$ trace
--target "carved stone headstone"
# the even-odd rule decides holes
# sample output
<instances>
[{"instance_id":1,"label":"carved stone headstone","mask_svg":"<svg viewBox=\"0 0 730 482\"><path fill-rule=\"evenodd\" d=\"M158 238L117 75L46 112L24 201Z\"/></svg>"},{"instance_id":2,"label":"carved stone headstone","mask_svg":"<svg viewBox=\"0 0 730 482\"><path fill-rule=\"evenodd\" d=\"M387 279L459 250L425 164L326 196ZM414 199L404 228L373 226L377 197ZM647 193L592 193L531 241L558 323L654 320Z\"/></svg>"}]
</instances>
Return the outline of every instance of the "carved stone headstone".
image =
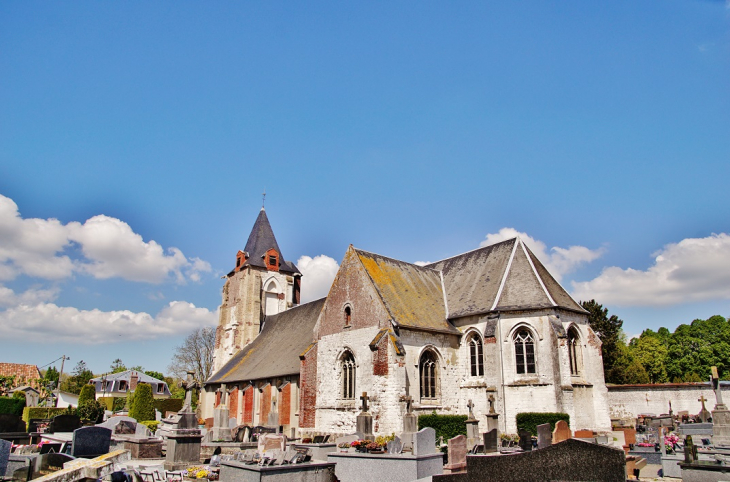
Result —
<instances>
[{"instance_id":1,"label":"carved stone headstone","mask_svg":"<svg viewBox=\"0 0 730 482\"><path fill-rule=\"evenodd\" d=\"M427 427L414 434L413 439L413 455L429 455L437 452L435 444L436 438L436 433L434 429L429 427Z\"/></svg>"},{"instance_id":2,"label":"carved stone headstone","mask_svg":"<svg viewBox=\"0 0 730 482\"><path fill-rule=\"evenodd\" d=\"M109 428L94 426L84 427L78 429L73 432L72 445L72 456L77 457L91 458L108 453L110 445L112 432Z\"/></svg>"},{"instance_id":3,"label":"carved stone headstone","mask_svg":"<svg viewBox=\"0 0 730 482\"><path fill-rule=\"evenodd\" d=\"M373 431L373 422L372 415L368 412L369 408L368 403L369 399L367 392L363 392L360 398L362 401L362 409L361 414L357 415L356 422L356 431L363 433L366 438L372 439L374 438Z\"/></svg>"},{"instance_id":4,"label":"carved stone headstone","mask_svg":"<svg viewBox=\"0 0 730 482\"><path fill-rule=\"evenodd\" d=\"M556 422L555 428L552 433L552 444L556 444L565 440L572 438L572 433L569 426L567 422L563 420L560 420Z\"/></svg>"},{"instance_id":5,"label":"carved stone headstone","mask_svg":"<svg viewBox=\"0 0 730 482\"><path fill-rule=\"evenodd\" d=\"M494 453L499 451L499 438L497 429L493 429L483 434L483 439L484 453Z\"/></svg>"},{"instance_id":6,"label":"carved stone headstone","mask_svg":"<svg viewBox=\"0 0 730 482\"><path fill-rule=\"evenodd\" d=\"M6 472L8 466L8 462L12 446L12 443L8 441L0 439L0 476L4 476Z\"/></svg>"},{"instance_id":7,"label":"carved stone headstone","mask_svg":"<svg viewBox=\"0 0 730 482\"><path fill-rule=\"evenodd\" d=\"M270 451L275 450L279 450L283 451L286 447L286 435L282 434L272 434L264 434L259 437L258 444L258 452L263 455Z\"/></svg>"},{"instance_id":8,"label":"carved stone headstone","mask_svg":"<svg viewBox=\"0 0 730 482\"><path fill-rule=\"evenodd\" d=\"M80 418L76 415L65 414L61 414L54 417L52 421L49 426L49 430L53 433L66 432L72 432L81 427L81 422Z\"/></svg>"},{"instance_id":9,"label":"carved stone headstone","mask_svg":"<svg viewBox=\"0 0 730 482\"><path fill-rule=\"evenodd\" d=\"M538 449L542 449L547 447L552 444L552 433L551 428L549 423L545 424L537 425L538 441Z\"/></svg>"},{"instance_id":10,"label":"carved stone headstone","mask_svg":"<svg viewBox=\"0 0 730 482\"><path fill-rule=\"evenodd\" d=\"M532 442L532 435L528 430L521 429L519 432L519 445L523 451L531 451L533 447Z\"/></svg>"},{"instance_id":11,"label":"carved stone headstone","mask_svg":"<svg viewBox=\"0 0 730 482\"><path fill-rule=\"evenodd\" d=\"M463 435L459 435L447 441L448 447L448 464L443 468L453 471L463 470L466 466L467 444L467 438Z\"/></svg>"},{"instance_id":12,"label":"carved stone headstone","mask_svg":"<svg viewBox=\"0 0 730 482\"><path fill-rule=\"evenodd\" d=\"M716 396L716 405L712 412L713 430L712 442L717 447L730 447L730 411L723 402L719 377L717 367L712 366L712 374L711 383Z\"/></svg>"},{"instance_id":13,"label":"carved stone headstone","mask_svg":"<svg viewBox=\"0 0 730 482\"><path fill-rule=\"evenodd\" d=\"M123 420L116 425L114 429L114 434L133 435L136 431L136 423L129 421Z\"/></svg>"},{"instance_id":14,"label":"carved stone headstone","mask_svg":"<svg viewBox=\"0 0 730 482\"><path fill-rule=\"evenodd\" d=\"M403 444L401 440L397 435L392 441L387 442L387 452L390 454L398 454L402 453L403 445Z\"/></svg>"},{"instance_id":15,"label":"carved stone headstone","mask_svg":"<svg viewBox=\"0 0 730 482\"><path fill-rule=\"evenodd\" d=\"M707 422L711 416L710 412L706 409L705 403L707 400L703 395L697 400L701 402L701 410L698 415L702 423L707 423Z\"/></svg>"}]
</instances>

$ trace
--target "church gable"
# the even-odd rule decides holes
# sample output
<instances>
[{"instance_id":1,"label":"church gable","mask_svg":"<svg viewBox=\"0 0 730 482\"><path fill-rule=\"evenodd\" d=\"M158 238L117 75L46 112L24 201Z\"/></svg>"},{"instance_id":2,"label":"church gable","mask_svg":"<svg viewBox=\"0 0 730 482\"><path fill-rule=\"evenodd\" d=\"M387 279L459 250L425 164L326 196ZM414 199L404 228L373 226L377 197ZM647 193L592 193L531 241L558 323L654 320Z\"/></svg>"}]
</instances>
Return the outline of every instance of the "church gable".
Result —
<instances>
[{"instance_id":1,"label":"church gable","mask_svg":"<svg viewBox=\"0 0 730 482\"><path fill-rule=\"evenodd\" d=\"M333 334L365 328L374 327L385 328L390 326L388 321L389 315L362 264L355 249L351 246L347 251L327 297L317 329L317 339Z\"/></svg>"},{"instance_id":2,"label":"church gable","mask_svg":"<svg viewBox=\"0 0 730 482\"><path fill-rule=\"evenodd\" d=\"M503 285L495 307L498 310L523 309L534 309L554 306L553 301L549 297L529 262L521 243L518 243L504 278Z\"/></svg>"}]
</instances>

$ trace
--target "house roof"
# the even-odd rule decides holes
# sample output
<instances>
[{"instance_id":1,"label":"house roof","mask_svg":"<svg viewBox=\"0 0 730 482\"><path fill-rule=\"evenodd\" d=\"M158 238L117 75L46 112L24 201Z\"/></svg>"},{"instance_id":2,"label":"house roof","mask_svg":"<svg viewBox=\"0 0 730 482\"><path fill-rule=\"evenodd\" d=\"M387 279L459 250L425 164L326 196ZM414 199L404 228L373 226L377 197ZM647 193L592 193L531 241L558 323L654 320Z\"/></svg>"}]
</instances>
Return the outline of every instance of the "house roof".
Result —
<instances>
[{"instance_id":1,"label":"house roof","mask_svg":"<svg viewBox=\"0 0 730 482\"><path fill-rule=\"evenodd\" d=\"M142 372L134 370L126 370L126 371L104 375L99 377L92 378L90 381L94 381L95 382L104 380L108 381L117 380L124 380L129 381L131 377L132 373L136 373L138 377L138 383L166 383L162 380L160 380L150 376Z\"/></svg>"},{"instance_id":2,"label":"house roof","mask_svg":"<svg viewBox=\"0 0 730 482\"><path fill-rule=\"evenodd\" d=\"M313 341L313 330L325 301L324 298L295 307L278 314L266 317L260 333L255 339L241 350L205 383L228 383L299 374L300 364L299 356Z\"/></svg>"},{"instance_id":3,"label":"house roof","mask_svg":"<svg viewBox=\"0 0 730 482\"><path fill-rule=\"evenodd\" d=\"M280 261L279 271L289 273L300 273L296 266L292 263L285 261L284 257L278 245L264 208L262 208L255 222L244 249L249 257L244 264L265 268L267 267L264 261L263 257L268 250L275 249L279 255Z\"/></svg>"},{"instance_id":4,"label":"house roof","mask_svg":"<svg viewBox=\"0 0 730 482\"><path fill-rule=\"evenodd\" d=\"M355 249L357 254L389 314L397 325L404 327L422 329L452 333L458 333L457 329L447 321L440 274L434 270L361 250Z\"/></svg>"},{"instance_id":5,"label":"house roof","mask_svg":"<svg viewBox=\"0 0 730 482\"><path fill-rule=\"evenodd\" d=\"M39 370L36 365L11 363L0 363L0 376L12 376L16 377L16 383L22 383L34 386L36 385L35 380L42 378Z\"/></svg>"},{"instance_id":6,"label":"house roof","mask_svg":"<svg viewBox=\"0 0 730 482\"><path fill-rule=\"evenodd\" d=\"M550 274L547 270L520 238L516 237L511 239L430 264L425 267L442 271L448 309L448 315L450 319L493 311L509 311L558 307L582 313L586 312Z\"/></svg>"}]
</instances>

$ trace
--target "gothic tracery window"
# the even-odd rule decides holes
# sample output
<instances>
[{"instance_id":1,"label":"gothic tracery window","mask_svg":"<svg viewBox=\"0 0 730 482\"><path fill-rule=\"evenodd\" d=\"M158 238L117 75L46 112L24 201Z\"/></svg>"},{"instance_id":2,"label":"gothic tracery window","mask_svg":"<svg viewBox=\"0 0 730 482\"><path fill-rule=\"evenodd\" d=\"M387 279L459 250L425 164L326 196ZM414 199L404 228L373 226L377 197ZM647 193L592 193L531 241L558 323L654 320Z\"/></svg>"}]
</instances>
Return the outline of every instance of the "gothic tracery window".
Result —
<instances>
[{"instance_id":1,"label":"gothic tracery window","mask_svg":"<svg viewBox=\"0 0 730 482\"><path fill-rule=\"evenodd\" d=\"M475 334L469 338L468 342L470 361L470 372L471 376L484 376L483 355L483 346L479 335Z\"/></svg>"},{"instance_id":2,"label":"gothic tracery window","mask_svg":"<svg viewBox=\"0 0 730 482\"><path fill-rule=\"evenodd\" d=\"M347 399L355 399L355 393L356 367L354 357L351 352L348 351L343 355L341 364L342 386L342 398Z\"/></svg>"},{"instance_id":3,"label":"gothic tracery window","mask_svg":"<svg viewBox=\"0 0 730 482\"><path fill-rule=\"evenodd\" d=\"M579 340L578 335L575 328L571 327L568 332L568 349L570 368L571 375L579 375Z\"/></svg>"},{"instance_id":4,"label":"gothic tracery window","mask_svg":"<svg viewBox=\"0 0 730 482\"><path fill-rule=\"evenodd\" d=\"M438 381L438 366L436 354L430 350L426 350L421 356L419 364L420 388L420 399L436 399L438 395L439 384Z\"/></svg>"},{"instance_id":5,"label":"gothic tracery window","mask_svg":"<svg viewBox=\"0 0 730 482\"><path fill-rule=\"evenodd\" d=\"M526 329L521 329L515 334L514 339L516 362L516 370L517 374L531 374L535 373L535 351L533 338L530 332Z\"/></svg>"}]
</instances>

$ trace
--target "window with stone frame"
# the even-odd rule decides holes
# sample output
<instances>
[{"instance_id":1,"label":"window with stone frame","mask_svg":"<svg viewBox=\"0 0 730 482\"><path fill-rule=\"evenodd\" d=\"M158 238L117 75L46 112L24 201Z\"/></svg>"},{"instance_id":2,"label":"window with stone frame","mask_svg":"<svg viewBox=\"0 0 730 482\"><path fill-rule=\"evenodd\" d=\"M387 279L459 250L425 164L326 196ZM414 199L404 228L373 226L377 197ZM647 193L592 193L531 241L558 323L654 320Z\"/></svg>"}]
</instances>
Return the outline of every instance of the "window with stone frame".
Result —
<instances>
[{"instance_id":1,"label":"window with stone frame","mask_svg":"<svg viewBox=\"0 0 730 482\"><path fill-rule=\"evenodd\" d=\"M437 400L440 387L439 384L439 377L438 360L436 354L431 350L427 350L420 356L419 367L420 389L420 398L423 400Z\"/></svg>"},{"instance_id":2,"label":"window with stone frame","mask_svg":"<svg viewBox=\"0 0 730 482\"><path fill-rule=\"evenodd\" d=\"M534 340L531 333L526 329L521 329L514 335L514 341L516 361L516 370L517 374L532 374L536 373L535 360L535 351Z\"/></svg>"},{"instance_id":3,"label":"window with stone frame","mask_svg":"<svg viewBox=\"0 0 730 482\"><path fill-rule=\"evenodd\" d=\"M571 375L575 376L579 375L580 361L580 340L577 331L573 326L568 331L568 350L570 369Z\"/></svg>"},{"instance_id":4,"label":"window with stone frame","mask_svg":"<svg viewBox=\"0 0 730 482\"><path fill-rule=\"evenodd\" d=\"M469 337L468 341L470 368L470 376L484 376L483 350L483 345L481 341L481 337L475 333Z\"/></svg>"},{"instance_id":5,"label":"window with stone frame","mask_svg":"<svg viewBox=\"0 0 730 482\"><path fill-rule=\"evenodd\" d=\"M342 399L355 399L356 387L356 366L354 356L350 351L346 351L341 358Z\"/></svg>"}]
</instances>

